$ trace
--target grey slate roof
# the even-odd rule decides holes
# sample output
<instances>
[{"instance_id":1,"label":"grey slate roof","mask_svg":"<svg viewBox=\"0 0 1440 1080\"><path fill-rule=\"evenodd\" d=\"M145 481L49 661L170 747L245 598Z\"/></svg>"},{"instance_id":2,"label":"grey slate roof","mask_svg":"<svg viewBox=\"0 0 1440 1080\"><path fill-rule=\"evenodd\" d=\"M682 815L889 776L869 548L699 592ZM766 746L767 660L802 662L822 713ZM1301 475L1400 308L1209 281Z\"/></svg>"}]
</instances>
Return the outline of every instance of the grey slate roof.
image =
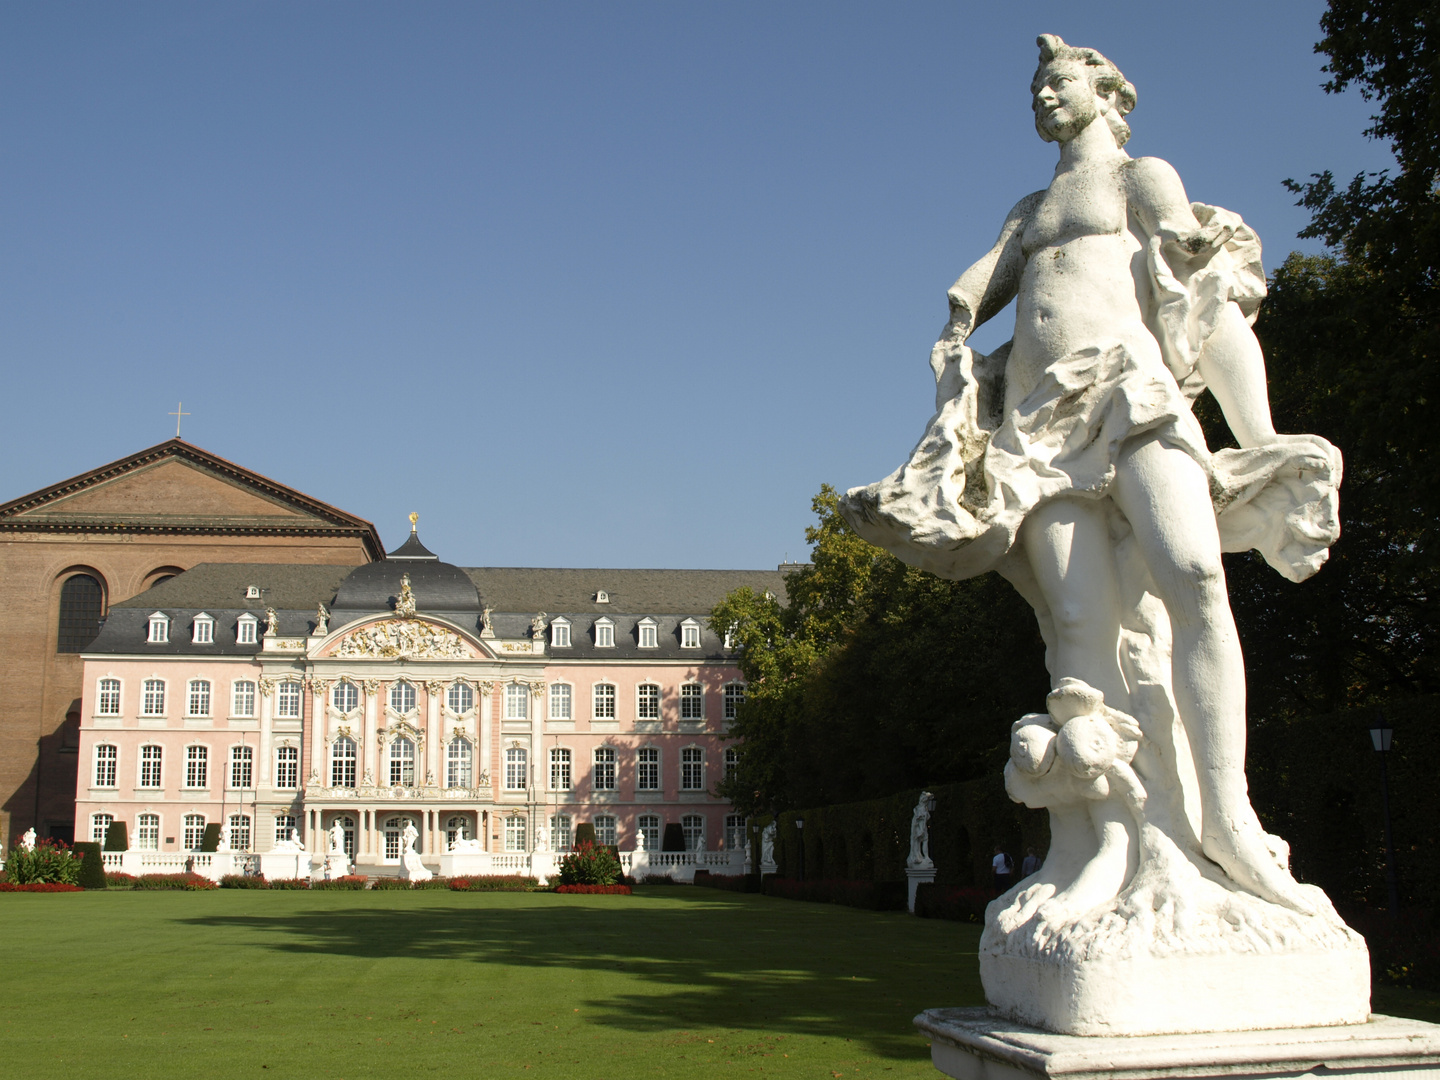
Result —
<instances>
[{"instance_id":1,"label":"grey slate roof","mask_svg":"<svg viewBox=\"0 0 1440 1080\"><path fill-rule=\"evenodd\" d=\"M774 570L675 570L651 569L511 568L464 568L475 582L486 604L496 611L612 614L706 614L730 591L747 585L759 593L767 590L783 599L785 595L784 575ZM609 604L595 603L595 593L601 589L609 593Z\"/></svg>"},{"instance_id":2,"label":"grey slate roof","mask_svg":"<svg viewBox=\"0 0 1440 1080\"><path fill-rule=\"evenodd\" d=\"M337 565L204 563L163 582L136 596L112 606L111 611L123 608L169 609L250 609L261 615L266 608L306 610L312 614L321 601L329 605L342 581L355 567ZM244 590L252 584L262 589L261 600L246 600Z\"/></svg>"}]
</instances>

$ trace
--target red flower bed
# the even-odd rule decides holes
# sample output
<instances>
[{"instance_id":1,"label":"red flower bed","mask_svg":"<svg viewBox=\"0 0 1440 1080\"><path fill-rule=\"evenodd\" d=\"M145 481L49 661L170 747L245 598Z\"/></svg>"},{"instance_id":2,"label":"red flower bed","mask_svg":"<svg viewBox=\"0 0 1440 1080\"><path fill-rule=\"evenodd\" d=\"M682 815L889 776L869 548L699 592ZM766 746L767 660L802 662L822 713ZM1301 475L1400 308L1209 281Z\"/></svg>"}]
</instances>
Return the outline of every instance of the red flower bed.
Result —
<instances>
[{"instance_id":1,"label":"red flower bed","mask_svg":"<svg viewBox=\"0 0 1440 1080\"><path fill-rule=\"evenodd\" d=\"M556 889L556 893L567 894L616 895L632 895L631 886L620 884L614 885L561 885Z\"/></svg>"},{"instance_id":2,"label":"red flower bed","mask_svg":"<svg viewBox=\"0 0 1440 1080\"><path fill-rule=\"evenodd\" d=\"M62 883L45 883L15 884L0 882L0 892L65 893L86 891L80 886Z\"/></svg>"}]
</instances>

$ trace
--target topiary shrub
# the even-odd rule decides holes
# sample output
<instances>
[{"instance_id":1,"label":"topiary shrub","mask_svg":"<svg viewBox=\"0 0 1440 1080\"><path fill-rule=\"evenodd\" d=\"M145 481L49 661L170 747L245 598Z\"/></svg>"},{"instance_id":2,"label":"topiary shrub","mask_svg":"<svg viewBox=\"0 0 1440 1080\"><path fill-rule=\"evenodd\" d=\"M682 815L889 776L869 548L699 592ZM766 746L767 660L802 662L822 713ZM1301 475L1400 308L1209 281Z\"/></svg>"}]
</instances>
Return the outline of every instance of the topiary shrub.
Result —
<instances>
[{"instance_id":1,"label":"topiary shrub","mask_svg":"<svg viewBox=\"0 0 1440 1080\"><path fill-rule=\"evenodd\" d=\"M663 835L662 846L662 852L682 852L686 850L686 846L683 827L678 823L666 823Z\"/></svg>"},{"instance_id":2,"label":"topiary shrub","mask_svg":"<svg viewBox=\"0 0 1440 1080\"><path fill-rule=\"evenodd\" d=\"M221 825L217 822L206 824L202 836L201 853L213 853L218 851L221 832Z\"/></svg>"},{"instance_id":3,"label":"topiary shrub","mask_svg":"<svg viewBox=\"0 0 1440 1080\"><path fill-rule=\"evenodd\" d=\"M104 843L104 851L111 852L123 852L128 850L128 837L127 826L124 821L113 821L107 827Z\"/></svg>"},{"instance_id":4,"label":"topiary shrub","mask_svg":"<svg viewBox=\"0 0 1440 1080\"><path fill-rule=\"evenodd\" d=\"M592 842L579 845L576 850L563 857L560 864L559 880L562 885L584 885L607 886L616 884L624 872L618 860L608 847L598 847Z\"/></svg>"},{"instance_id":5,"label":"topiary shrub","mask_svg":"<svg viewBox=\"0 0 1440 1080\"><path fill-rule=\"evenodd\" d=\"M576 849L587 843L593 846L596 842L596 832L592 822L581 822L576 826L573 841Z\"/></svg>"},{"instance_id":6,"label":"topiary shrub","mask_svg":"<svg viewBox=\"0 0 1440 1080\"><path fill-rule=\"evenodd\" d=\"M75 883L86 889L103 889L107 887L107 883L100 842L77 842L72 849L80 861L80 870Z\"/></svg>"}]
</instances>

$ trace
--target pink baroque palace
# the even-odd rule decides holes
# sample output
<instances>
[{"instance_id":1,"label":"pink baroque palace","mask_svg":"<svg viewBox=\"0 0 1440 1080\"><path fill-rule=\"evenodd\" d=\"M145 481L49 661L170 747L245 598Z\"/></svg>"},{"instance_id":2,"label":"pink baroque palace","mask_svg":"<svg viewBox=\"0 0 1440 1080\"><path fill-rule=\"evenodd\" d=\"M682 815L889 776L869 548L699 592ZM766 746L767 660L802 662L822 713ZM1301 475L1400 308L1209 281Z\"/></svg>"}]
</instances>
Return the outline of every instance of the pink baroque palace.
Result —
<instances>
[{"instance_id":1,"label":"pink baroque palace","mask_svg":"<svg viewBox=\"0 0 1440 1080\"><path fill-rule=\"evenodd\" d=\"M380 561L354 567L288 564L202 564L114 606L85 655L76 809L77 837L115 843L123 821L128 849L105 853L113 869L263 870L273 876L352 872L376 875L550 873L583 822L593 825L598 843L616 845L630 871L688 877L699 867L737 874L746 868L746 823L713 791L738 750L723 737L745 695L733 650L707 626L706 614L728 591L743 586L783 594L780 571L463 568L440 561L413 531L406 543Z\"/></svg>"}]
</instances>

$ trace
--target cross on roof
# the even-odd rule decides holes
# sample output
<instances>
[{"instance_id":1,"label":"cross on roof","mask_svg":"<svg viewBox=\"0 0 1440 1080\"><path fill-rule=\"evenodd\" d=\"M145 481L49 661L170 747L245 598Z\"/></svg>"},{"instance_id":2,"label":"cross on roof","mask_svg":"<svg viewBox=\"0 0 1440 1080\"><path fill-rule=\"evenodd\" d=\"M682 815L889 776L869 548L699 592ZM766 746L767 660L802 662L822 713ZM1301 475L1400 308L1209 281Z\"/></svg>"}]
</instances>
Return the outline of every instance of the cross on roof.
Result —
<instances>
[{"instance_id":1,"label":"cross on roof","mask_svg":"<svg viewBox=\"0 0 1440 1080\"><path fill-rule=\"evenodd\" d=\"M177 410L168 414L176 417L177 422L176 431L176 438L180 438L181 428L181 418L186 415L190 415L190 413L183 410L183 403L177 402Z\"/></svg>"}]
</instances>

